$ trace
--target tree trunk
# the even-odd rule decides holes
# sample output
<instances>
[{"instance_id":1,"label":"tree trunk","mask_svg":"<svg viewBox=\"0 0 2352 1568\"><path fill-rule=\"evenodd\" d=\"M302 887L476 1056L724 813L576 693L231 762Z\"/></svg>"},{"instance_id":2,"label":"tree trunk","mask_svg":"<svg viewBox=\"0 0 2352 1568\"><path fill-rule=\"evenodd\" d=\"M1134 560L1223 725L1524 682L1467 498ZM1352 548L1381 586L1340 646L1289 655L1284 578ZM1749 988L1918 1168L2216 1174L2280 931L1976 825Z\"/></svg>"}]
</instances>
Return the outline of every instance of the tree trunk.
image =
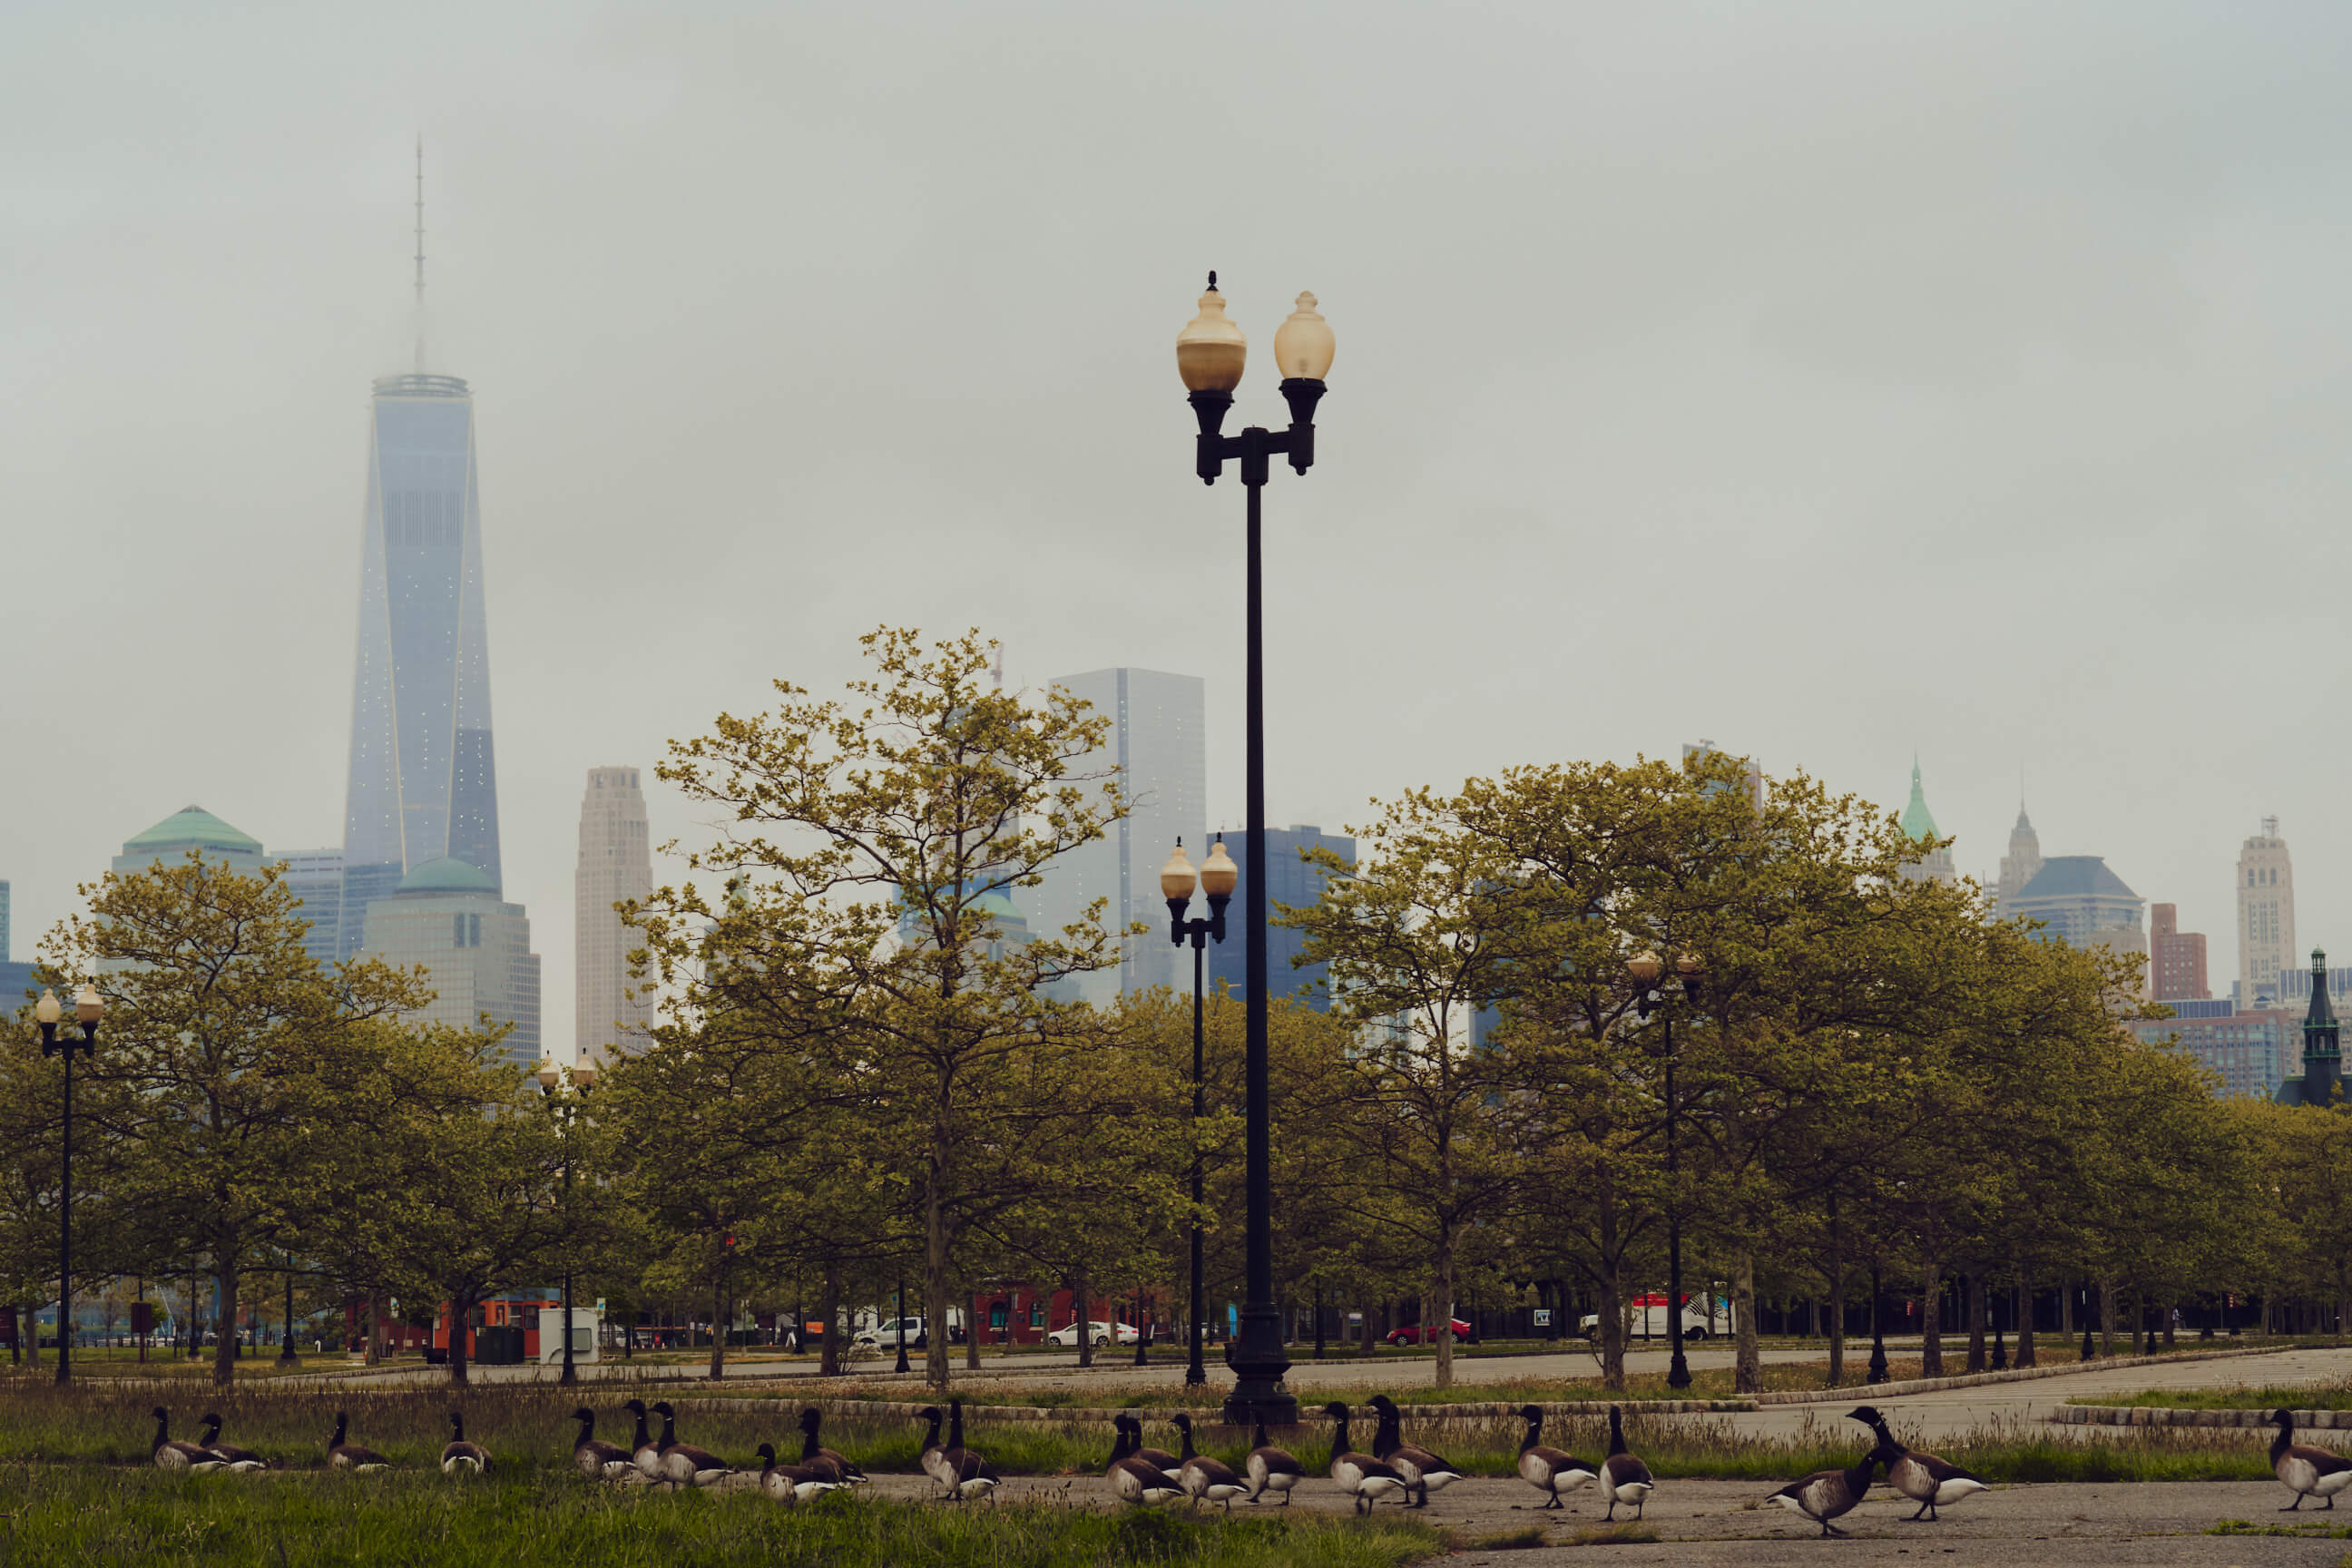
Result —
<instances>
[{"instance_id":1,"label":"tree trunk","mask_svg":"<svg viewBox=\"0 0 2352 1568\"><path fill-rule=\"evenodd\" d=\"M1844 1254L1843 1230L1839 1222L1837 1198L1833 1191L1827 1202L1830 1243L1829 1364L1827 1387L1843 1386L1844 1378L1848 1275Z\"/></svg>"},{"instance_id":2,"label":"tree trunk","mask_svg":"<svg viewBox=\"0 0 2352 1568\"><path fill-rule=\"evenodd\" d=\"M1732 1331L1736 1345L1735 1392L1753 1393L1760 1390L1760 1351L1756 1317L1753 1259L1752 1252L1744 1246L1733 1254L1733 1296L1730 1308Z\"/></svg>"},{"instance_id":3,"label":"tree trunk","mask_svg":"<svg viewBox=\"0 0 2352 1568\"><path fill-rule=\"evenodd\" d=\"M2098 1284L2099 1292L2098 1310L2099 1315L2100 1353L2103 1358L2115 1355L2113 1328L2116 1310L2115 1288L2111 1279L2103 1278Z\"/></svg>"},{"instance_id":4,"label":"tree trunk","mask_svg":"<svg viewBox=\"0 0 2352 1568\"><path fill-rule=\"evenodd\" d=\"M2069 1280L2063 1284L2059 1291L2060 1319L2059 1331L2063 1338L2071 1342L2076 1332L2073 1310L2074 1292L2073 1281Z\"/></svg>"},{"instance_id":5,"label":"tree trunk","mask_svg":"<svg viewBox=\"0 0 2352 1568\"><path fill-rule=\"evenodd\" d=\"M2016 1330L2016 1348L2012 1364L2020 1369L2037 1365L2034 1332L2034 1292L2030 1284L2021 1280L2013 1289L2013 1295L2019 1305L2015 1313Z\"/></svg>"},{"instance_id":6,"label":"tree trunk","mask_svg":"<svg viewBox=\"0 0 2352 1568\"><path fill-rule=\"evenodd\" d=\"M950 1385L949 1334L950 1237L942 1188L952 1162L951 1132L941 1106L941 1113L935 1117L924 1186L925 1257L924 1289L927 1319L936 1331L927 1333L924 1367L925 1383L943 1394ZM944 1083L939 1090L943 1103L949 1092Z\"/></svg>"},{"instance_id":7,"label":"tree trunk","mask_svg":"<svg viewBox=\"0 0 2352 1568\"><path fill-rule=\"evenodd\" d=\"M1368 1300L1360 1309L1360 1317L1358 1353L1364 1358L1375 1354L1377 1307Z\"/></svg>"},{"instance_id":8,"label":"tree trunk","mask_svg":"<svg viewBox=\"0 0 2352 1568\"><path fill-rule=\"evenodd\" d=\"M965 1352L965 1364L968 1370L977 1370L980 1366L981 1336L984 1331L984 1310L976 1309L968 1321L964 1337ZM962 1300L972 1303L978 1294L967 1285L961 1291ZM1138 1300L1139 1309L1140 1297L1139 1293Z\"/></svg>"},{"instance_id":9,"label":"tree trunk","mask_svg":"<svg viewBox=\"0 0 2352 1568\"><path fill-rule=\"evenodd\" d=\"M1923 1275L1923 1295L1921 1303L1922 1354L1922 1376L1929 1379L1944 1376L1941 1340L1940 1264L1931 1254L1926 1260Z\"/></svg>"},{"instance_id":10,"label":"tree trunk","mask_svg":"<svg viewBox=\"0 0 2352 1568\"><path fill-rule=\"evenodd\" d=\"M828 1258L824 1265L820 1308L824 1330L820 1337L820 1377L838 1375L842 1370L840 1314L841 1279L838 1262ZM936 1347L943 1336L943 1329L929 1333L928 1343ZM936 1325L940 1320L934 1318L929 1321Z\"/></svg>"},{"instance_id":11,"label":"tree trunk","mask_svg":"<svg viewBox=\"0 0 2352 1568\"><path fill-rule=\"evenodd\" d=\"M218 1337L211 1379L214 1385L226 1387L233 1384L237 1349L236 1336L231 1331L237 1321L237 1272L233 1265L224 1262L217 1273L224 1331ZM234 1257L235 1248L226 1249Z\"/></svg>"},{"instance_id":12,"label":"tree trunk","mask_svg":"<svg viewBox=\"0 0 2352 1568\"><path fill-rule=\"evenodd\" d=\"M1972 1373L1987 1371L1988 1362L1985 1330L1988 1304L1981 1271L1972 1271L1964 1277L1965 1308L1969 1321L1969 1331L1966 1371Z\"/></svg>"},{"instance_id":13,"label":"tree trunk","mask_svg":"<svg viewBox=\"0 0 2352 1568\"><path fill-rule=\"evenodd\" d=\"M728 1321L731 1316L727 1292L726 1269L723 1260L713 1282L712 1310L712 1342L708 1376L714 1381L723 1379L726 1355Z\"/></svg>"},{"instance_id":14,"label":"tree trunk","mask_svg":"<svg viewBox=\"0 0 2352 1568\"><path fill-rule=\"evenodd\" d=\"M472 1301L469 1296L461 1295L453 1300L447 1360L450 1384L462 1387L467 1384L467 1342Z\"/></svg>"},{"instance_id":15,"label":"tree trunk","mask_svg":"<svg viewBox=\"0 0 2352 1568\"><path fill-rule=\"evenodd\" d=\"M1454 1342L1451 1324L1454 1315L1454 1247L1450 1226L1441 1227L1436 1285L1433 1304L1436 1310L1434 1320L1424 1319L1423 1339L1433 1330L1437 1333L1435 1386L1442 1389L1454 1386Z\"/></svg>"}]
</instances>

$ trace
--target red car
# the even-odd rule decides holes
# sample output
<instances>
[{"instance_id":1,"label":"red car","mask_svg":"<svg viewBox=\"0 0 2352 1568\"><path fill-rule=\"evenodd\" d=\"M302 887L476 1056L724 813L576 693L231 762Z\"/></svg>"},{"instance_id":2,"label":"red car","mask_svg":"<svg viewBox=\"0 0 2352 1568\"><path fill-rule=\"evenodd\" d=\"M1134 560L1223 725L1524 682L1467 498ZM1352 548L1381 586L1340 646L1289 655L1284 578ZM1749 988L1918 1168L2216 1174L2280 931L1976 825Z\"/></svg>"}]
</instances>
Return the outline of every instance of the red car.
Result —
<instances>
[{"instance_id":1,"label":"red car","mask_svg":"<svg viewBox=\"0 0 2352 1568\"><path fill-rule=\"evenodd\" d=\"M1412 1344L1436 1342L1439 1333L1433 1327L1425 1333L1422 1325L1412 1325L1394 1330L1385 1337L1384 1342L1391 1345ZM1457 1318L1451 1321L1452 1337L1458 1342L1467 1342L1473 1338L1473 1325Z\"/></svg>"}]
</instances>

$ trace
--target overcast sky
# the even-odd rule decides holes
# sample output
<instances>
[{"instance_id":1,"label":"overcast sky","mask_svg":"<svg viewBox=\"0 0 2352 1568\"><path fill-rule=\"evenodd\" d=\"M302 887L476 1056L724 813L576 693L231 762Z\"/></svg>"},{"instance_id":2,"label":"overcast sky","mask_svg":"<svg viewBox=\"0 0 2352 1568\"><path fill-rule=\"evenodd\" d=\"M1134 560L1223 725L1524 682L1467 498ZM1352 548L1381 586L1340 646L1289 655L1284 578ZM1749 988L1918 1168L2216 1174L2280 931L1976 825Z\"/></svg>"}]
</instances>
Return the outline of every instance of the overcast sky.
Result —
<instances>
[{"instance_id":1,"label":"overcast sky","mask_svg":"<svg viewBox=\"0 0 2352 1568\"><path fill-rule=\"evenodd\" d=\"M1666 754L1699 737L1901 806L1915 748L1962 871L1991 872L2024 790L2046 854L2093 854L2210 937L2217 990L2235 974L2233 859L2263 813L2278 814L2297 864L2301 938L2352 952L2341 580L2352 469L2352 7L2317 5L1328 5L160 6L16 2L0 32L0 580L7 584L0 854L22 958L128 837L195 802L277 848L341 840L370 379L409 367L412 142L425 138L430 368L474 384L505 873L546 958L546 1039L572 1040L572 879L585 769L658 761L665 741L764 702L771 677L835 689L877 622L999 635L1014 684L1120 663L1207 678L1212 816L1239 820L1241 489L1198 484L1171 342L1213 266L1255 355L1234 423L1280 421L1266 349L1296 291L1316 290L1339 339L1314 472L1268 487L1270 806L1276 822L1360 823L1368 798L1535 761ZM654 835L699 837L684 806L656 793Z\"/></svg>"}]
</instances>

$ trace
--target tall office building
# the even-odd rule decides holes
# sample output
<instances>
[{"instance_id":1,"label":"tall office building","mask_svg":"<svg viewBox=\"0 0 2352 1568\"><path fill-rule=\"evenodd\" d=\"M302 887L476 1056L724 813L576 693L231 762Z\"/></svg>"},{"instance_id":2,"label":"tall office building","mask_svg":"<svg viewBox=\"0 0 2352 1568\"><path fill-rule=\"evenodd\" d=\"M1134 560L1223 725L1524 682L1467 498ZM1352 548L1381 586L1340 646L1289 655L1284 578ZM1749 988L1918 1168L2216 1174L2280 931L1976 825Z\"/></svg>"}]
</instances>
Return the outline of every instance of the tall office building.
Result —
<instances>
[{"instance_id":1,"label":"tall office building","mask_svg":"<svg viewBox=\"0 0 2352 1568\"><path fill-rule=\"evenodd\" d=\"M158 863L176 864L193 850L241 876L257 877L267 858L260 843L197 805L191 805L126 841L110 867L117 874L134 874L147 870Z\"/></svg>"},{"instance_id":2,"label":"tall office building","mask_svg":"<svg viewBox=\"0 0 2352 1568\"><path fill-rule=\"evenodd\" d=\"M2015 918L2014 902L2040 871L2043 863L2036 833L2021 799L2020 812L2009 839L2009 852L2000 860L1995 885L1995 914L2001 920Z\"/></svg>"},{"instance_id":3,"label":"tall office building","mask_svg":"<svg viewBox=\"0 0 2352 1568\"><path fill-rule=\"evenodd\" d=\"M1763 782L1759 765L1752 759L1748 759L1743 771L1748 794L1752 803L1761 806L1763 795ZM1703 738L1696 742L1684 742L1681 747L1681 757L1685 766L1695 758L1702 759L1713 756L1720 750L1711 739Z\"/></svg>"},{"instance_id":4,"label":"tall office building","mask_svg":"<svg viewBox=\"0 0 2352 1568\"><path fill-rule=\"evenodd\" d=\"M615 1052L642 1048L653 1010L646 1000L631 997L627 954L637 942L637 933L624 925L614 907L621 900L644 899L652 889L648 817L637 767L592 768L587 776L579 829L579 855L575 875L575 1060L600 1064Z\"/></svg>"},{"instance_id":5,"label":"tall office building","mask_svg":"<svg viewBox=\"0 0 2352 1568\"><path fill-rule=\"evenodd\" d=\"M2208 977L2207 939L2203 933L2179 931L2176 904L2162 903L2150 906L2151 977L2155 1000L2165 1002L2210 999Z\"/></svg>"},{"instance_id":6,"label":"tall office building","mask_svg":"<svg viewBox=\"0 0 2352 1568\"><path fill-rule=\"evenodd\" d=\"M409 870L446 856L481 870L495 891L501 882L473 400L464 379L425 372L422 144L417 164L416 353L412 373L377 378L373 386L367 489L362 512L360 593L341 919L344 952L359 946L369 902L390 892Z\"/></svg>"},{"instance_id":7,"label":"tall office building","mask_svg":"<svg viewBox=\"0 0 2352 1568\"><path fill-rule=\"evenodd\" d=\"M330 967L342 957L340 911L342 889L343 851L339 846L313 849L270 852L267 858L283 866L282 881L299 900L297 914L310 924L303 941L307 953L322 967Z\"/></svg>"},{"instance_id":8,"label":"tall office building","mask_svg":"<svg viewBox=\"0 0 2352 1568\"><path fill-rule=\"evenodd\" d=\"M2148 946L2140 924L2144 901L2095 856L2054 857L2043 861L2035 875L2002 913L2044 922L2044 940L2058 940L2076 948L2102 944L2122 951L2147 953Z\"/></svg>"},{"instance_id":9,"label":"tall office building","mask_svg":"<svg viewBox=\"0 0 2352 1568\"><path fill-rule=\"evenodd\" d=\"M1074 764L1074 772L1093 772L1115 764L1129 813L1100 839L1061 857L1045 870L1044 885L1017 895L1035 935L1055 938L1097 897L1108 900L1102 921L1108 929L1140 920L1148 926L1142 936L1123 939L1118 967L1066 981L1064 990L1096 1005L1107 1005L1120 993L1180 984L1177 956L1167 937L1167 912L1157 877L1180 836L1199 864L1206 809L1203 681L1196 677L1117 667L1057 679L1051 683L1090 703L1095 712L1113 721L1103 748ZM1190 988L1188 964L1181 971L1181 985Z\"/></svg>"},{"instance_id":10,"label":"tall office building","mask_svg":"<svg viewBox=\"0 0 2352 1568\"><path fill-rule=\"evenodd\" d=\"M10 959L11 920L11 885L6 879L0 879L0 963L5 963Z\"/></svg>"},{"instance_id":11,"label":"tall office building","mask_svg":"<svg viewBox=\"0 0 2352 1568\"><path fill-rule=\"evenodd\" d=\"M493 1024L512 1025L502 1047L509 1059L529 1067L541 1059L541 957L530 951L530 926L522 906L502 901L488 874L465 861L446 857L425 862L405 875L393 889L371 900L365 911L362 952L402 969L423 965L436 999L410 1017L464 1029L475 1029L485 1014Z\"/></svg>"},{"instance_id":12,"label":"tall office building","mask_svg":"<svg viewBox=\"0 0 2352 1568\"><path fill-rule=\"evenodd\" d=\"M2277 1000L2279 972L2297 966L2293 874L2288 847L2278 833L2278 817L2263 816L2259 833L2243 840L2237 872L2239 966L2238 1001L2242 1007Z\"/></svg>"},{"instance_id":13,"label":"tall office building","mask_svg":"<svg viewBox=\"0 0 2352 1568\"><path fill-rule=\"evenodd\" d=\"M1278 923L1284 908L1305 909L1318 903L1330 873L1304 857L1317 848L1330 849L1348 866L1355 863L1355 843L1350 837L1325 834L1315 826L1295 825L1286 829L1269 829L1266 839L1268 916L1268 992L1272 997L1297 997L1319 1012L1328 1007L1327 966L1320 963L1300 966L1294 962L1306 947L1304 932ZM1236 999L1244 996L1246 982L1246 953L1240 912L1244 907L1249 835L1244 831L1225 833L1226 850L1244 870L1229 911L1226 940L1207 948L1206 989L1213 995L1220 985L1228 986ZM1473 1022L1473 1045L1483 1045L1489 1020ZM1192 856L1196 865L1205 858L1205 849Z\"/></svg>"},{"instance_id":14,"label":"tall office building","mask_svg":"<svg viewBox=\"0 0 2352 1568\"><path fill-rule=\"evenodd\" d=\"M1935 846L1903 868L1903 876L1911 880L1934 880L1949 886L1958 880L1950 845L1937 843L1942 837L1925 799L1919 761L1915 753L1909 800L1898 821L1902 833L1914 843Z\"/></svg>"},{"instance_id":15,"label":"tall office building","mask_svg":"<svg viewBox=\"0 0 2352 1568\"><path fill-rule=\"evenodd\" d=\"M0 1020L12 1016L26 1000L25 993L31 987L35 964L28 961L12 961L10 954L10 883L0 879Z\"/></svg>"}]
</instances>

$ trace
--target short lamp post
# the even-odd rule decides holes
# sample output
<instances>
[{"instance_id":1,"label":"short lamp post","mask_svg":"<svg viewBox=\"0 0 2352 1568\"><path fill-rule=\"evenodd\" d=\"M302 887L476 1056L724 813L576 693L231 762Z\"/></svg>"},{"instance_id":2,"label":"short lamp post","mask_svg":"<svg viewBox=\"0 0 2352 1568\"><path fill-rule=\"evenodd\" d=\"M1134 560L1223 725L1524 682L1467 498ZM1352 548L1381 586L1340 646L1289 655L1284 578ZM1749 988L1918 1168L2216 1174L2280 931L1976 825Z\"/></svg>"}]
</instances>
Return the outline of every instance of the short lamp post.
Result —
<instances>
[{"instance_id":1,"label":"short lamp post","mask_svg":"<svg viewBox=\"0 0 2352 1568\"><path fill-rule=\"evenodd\" d=\"M1664 1123L1668 1173L1670 1367L1666 1383L1675 1390L1687 1389L1692 1382L1684 1349L1682 1269L1680 1215L1682 1196L1678 1180L1676 1065L1673 1034L1673 1014L1669 1009L1664 1016ZM1627 961L1627 968L1636 985L1636 1011L1645 1024L1664 1000L1655 987L1663 973L1664 964L1654 952L1644 952ZM1701 963L1696 954L1686 952L1678 956L1674 968L1686 997L1696 997Z\"/></svg>"},{"instance_id":2,"label":"short lamp post","mask_svg":"<svg viewBox=\"0 0 2352 1568\"><path fill-rule=\"evenodd\" d=\"M555 1105L561 1120L562 1152L562 1179L566 1227L568 1233L572 1217L572 1142L579 1104L593 1089L597 1072L593 1064L584 1062L567 1069L561 1068L551 1058L541 1062L535 1076L545 1098ZM567 1244L562 1286L562 1356L560 1384L577 1384L573 1336L573 1292L574 1265Z\"/></svg>"},{"instance_id":3,"label":"short lamp post","mask_svg":"<svg viewBox=\"0 0 2352 1568\"><path fill-rule=\"evenodd\" d=\"M77 1049L86 1057L93 1056L96 1037L105 1006L93 984L86 982L75 998L75 1016L81 1031L81 1039L58 1038L62 1009L52 990L44 989L34 1014L41 1035L43 1057L62 1054L63 1069L59 1280L59 1328L56 1383L62 1384L69 1382L72 1328L73 1273L71 1264L72 1183L73 1057Z\"/></svg>"},{"instance_id":4,"label":"short lamp post","mask_svg":"<svg viewBox=\"0 0 2352 1568\"><path fill-rule=\"evenodd\" d=\"M1238 883L1239 869L1227 852L1220 833L1203 866L1195 873L1180 840L1160 875L1163 894L1171 913L1171 942L1180 945L1189 940L1193 952L1192 1003L1192 1129L1194 1140L1190 1173L1191 1198L1194 1212L1190 1229L1190 1289L1187 1335L1189 1346L1186 1383L1189 1387L1206 1384L1202 1343L1204 1333L1203 1238L1199 1215L1203 1200L1202 1163L1197 1140L1197 1124L1205 1113L1203 1000L1203 969L1205 943L1224 941L1226 909ZM1206 896L1211 915L1204 919L1186 915L1195 886Z\"/></svg>"},{"instance_id":5,"label":"short lamp post","mask_svg":"<svg viewBox=\"0 0 2352 1568\"><path fill-rule=\"evenodd\" d=\"M1247 895L1244 914L1245 957L1245 1288L1237 1336L1227 1351L1236 1378L1223 1412L1228 1424L1294 1426L1298 1404L1282 1382L1289 1365L1274 1288L1268 1063L1269 1004L1260 496L1274 456L1284 455L1296 474L1304 475L1315 461L1315 414L1335 352L1335 339L1312 294L1302 293L1275 337L1274 350L1292 421L1283 432L1251 426L1234 437L1221 432L1246 361L1246 339L1228 316L1213 271L1195 318L1181 331L1177 342L1178 368L1198 423L1194 472L1211 485L1235 458L1246 493L1245 680L1245 784Z\"/></svg>"},{"instance_id":6,"label":"short lamp post","mask_svg":"<svg viewBox=\"0 0 2352 1568\"><path fill-rule=\"evenodd\" d=\"M1883 1320L1883 1290L1881 1264L1874 1257L1872 1265L1872 1307L1871 1311L1872 1350L1865 1382L1874 1385L1890 1381L1891 1373L1885 1345Z\"/></svg>"}]
</instances>

